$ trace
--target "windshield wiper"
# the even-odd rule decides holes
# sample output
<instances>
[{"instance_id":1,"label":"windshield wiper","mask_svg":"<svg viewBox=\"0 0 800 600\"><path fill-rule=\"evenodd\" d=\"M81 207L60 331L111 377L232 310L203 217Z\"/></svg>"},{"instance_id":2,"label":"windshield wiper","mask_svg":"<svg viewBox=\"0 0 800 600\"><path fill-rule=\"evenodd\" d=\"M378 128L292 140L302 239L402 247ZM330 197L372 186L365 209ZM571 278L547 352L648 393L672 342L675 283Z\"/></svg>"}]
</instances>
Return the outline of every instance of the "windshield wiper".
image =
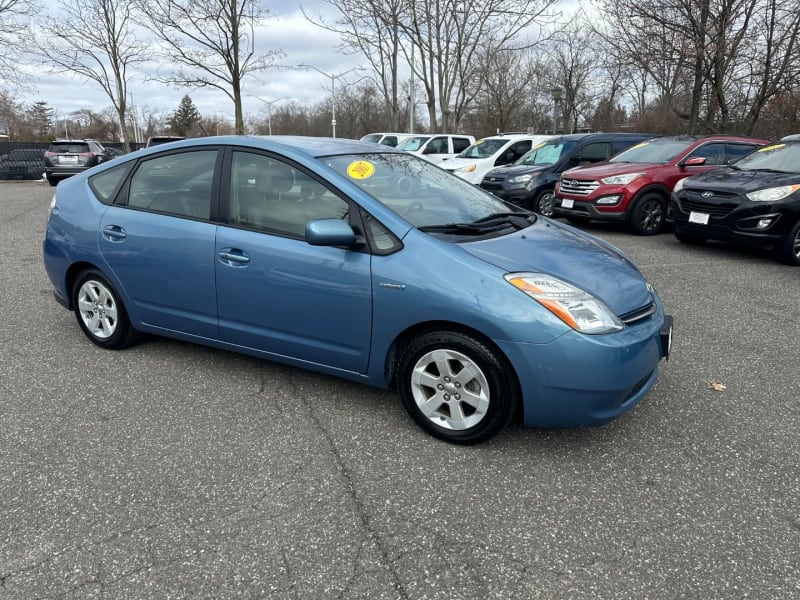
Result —
<instances>
[{"instance_id":1,"label":"windshield wiper","mask_svg":"<svg viewBox=\"0 0 800 600\"><path fill-rule=\"evenodd\" d=\"M434 225L420 226L418 230L431 233L448 233L468 235L475 235L506 227L510 225L518 229L523 229L531 225L536 220L536 215L532 213L508 212L501 212L491 214L469 223L450 223Z\"/></svg>"}]
</instances>

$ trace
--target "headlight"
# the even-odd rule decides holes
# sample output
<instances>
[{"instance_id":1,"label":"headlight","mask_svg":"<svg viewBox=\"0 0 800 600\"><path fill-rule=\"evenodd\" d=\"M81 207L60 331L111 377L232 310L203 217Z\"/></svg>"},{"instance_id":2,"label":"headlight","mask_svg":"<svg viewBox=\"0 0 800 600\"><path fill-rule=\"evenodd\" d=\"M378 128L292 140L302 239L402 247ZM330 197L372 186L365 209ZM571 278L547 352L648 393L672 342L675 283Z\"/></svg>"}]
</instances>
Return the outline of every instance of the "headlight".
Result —
<instances>
[{"instance_id":1,"label":"headlight","mask_svg":"<svg viewBox=\"0 0 800 600\"><path fill-rule=\"evenodd\" d=\"M636 179L644 175L644 173L630 173L628 174L613 176L601 179L604 184L613 185L626 185L630 183Z\"/></svg>"},{"instance_id":2,"label":"headlight","mask_svg":"<svg viewBox=\"0 0 800 600\"><path fill-rule=\"evenodd\" d=\"M527 173L529 174L524 174L513 177L508 179L508 183L514 185L523 185L530 181L534 176L534 174Z\"/></svg>"},{"instance_id":3,"label":"headlight","mask_svg":"<svg viewBox=\"0 0 800 600\"><path fill-rule=\"evenodd\" d=\"M748 193L746 195L751 201L758 202L773 202L781 200L800 189L800 184L799 184L770 188Z\"/></svg>"},{"instance_id":4,"label":"headlight","mask_svg":"<svg viewBox=\"0 0 800 600\"><path fill-rule=\"evenodd\" d=\"M458 169L454 169L453 173L469 173L474 172L476 168L476 164L471 164L466 166L457 168Z\"/></svg>"},{"instance_id":5,"label":"headlight","mask_svg":"<svg viewBox=\"0 0 800 600\"><path fill-rule=\"evenodd\" d=\"M687 178L685 177L677 181L673 188L673 193L676 193L683 189L685 182Z\"/></svg>"},{"instance_id":6,"label":"headlight","mask_svg":"<svg viewBox=\"0 0 800 600\"><path fill-rule=\"evenodd\" d=\"M515 273L504 275L507 281L534 299L575 330L587 334L601 334L614 332L623 329L623 324L604 303L587 292L550 275L538 273Z\"/></svg>"}]
</instances>

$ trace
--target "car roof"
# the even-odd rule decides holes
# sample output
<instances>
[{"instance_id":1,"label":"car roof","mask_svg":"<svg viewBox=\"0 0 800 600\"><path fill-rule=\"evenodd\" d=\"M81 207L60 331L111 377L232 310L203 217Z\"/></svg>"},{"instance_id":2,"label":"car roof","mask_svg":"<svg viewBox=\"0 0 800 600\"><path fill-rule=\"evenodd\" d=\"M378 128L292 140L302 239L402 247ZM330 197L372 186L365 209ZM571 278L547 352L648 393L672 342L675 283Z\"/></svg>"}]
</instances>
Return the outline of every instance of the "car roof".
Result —
<instances>
[{"instance_id":1,"label":"car roof","mask_svg":"<svg viewBox=\"0 0 800 600\"><path fill-rule=\"evenodd\" d=\"M371 142L341 138L284 135L262 136L229 135L187 139L173 143L173 148L206 145L216 143L243 146L266 150L272 150L287 153L293 152L305 155L312 158L335 155L367 153L390 153L407 154L392 147L377 145Z\"/></svg>"}]
</instances>

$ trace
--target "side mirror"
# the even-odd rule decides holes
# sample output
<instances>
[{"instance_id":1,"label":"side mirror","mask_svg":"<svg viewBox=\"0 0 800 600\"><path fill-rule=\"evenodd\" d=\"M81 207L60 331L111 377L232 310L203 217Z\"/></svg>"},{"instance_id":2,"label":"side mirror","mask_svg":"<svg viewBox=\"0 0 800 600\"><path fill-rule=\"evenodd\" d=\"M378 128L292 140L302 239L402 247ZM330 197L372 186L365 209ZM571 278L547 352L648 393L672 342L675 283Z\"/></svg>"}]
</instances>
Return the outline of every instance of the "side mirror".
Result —
<instances>
[{"instance_id":1,"label":"side mirror","mask_svg":"<svg viewBox=\"0 0 800 600\"><path fill-rule=\"evenodd\" d=\"M701 166L706 164L706 157L690 157L681 163L681 166Z\"/></svg>"},{"instance_id":2,"label":"side mirror","mask_svg":"<svg viewBox=\"0 0 800 600\"><path fill-rule=\"evenodd\" d=\"M319 219L310 221L306 224L305 233L305 239L310 245L319 246L343 246L347 247L355 245L356 240L356 236L351 226L345 220L335 219Z\"/></svg>"}]
</instances>

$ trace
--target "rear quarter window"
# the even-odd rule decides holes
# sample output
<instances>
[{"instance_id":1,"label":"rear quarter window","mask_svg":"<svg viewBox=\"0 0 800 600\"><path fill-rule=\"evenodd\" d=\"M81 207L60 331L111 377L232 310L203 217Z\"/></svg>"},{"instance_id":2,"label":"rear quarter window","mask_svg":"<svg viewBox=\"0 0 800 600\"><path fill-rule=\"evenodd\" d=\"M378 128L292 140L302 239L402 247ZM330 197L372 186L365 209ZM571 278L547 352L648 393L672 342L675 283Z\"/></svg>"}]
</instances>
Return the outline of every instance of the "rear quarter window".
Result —
<instances>
[{"instance_id":1,"label":"rear quarter window","mask_svg":"<svg viewBox=\"0 0 800 600\"><path fill-rule=\"evenodd\" d=\"M126 163L95 175L89 178L89 185L97 197L105 204L111 204L116 193L130 170L132 163Z\"/></svg>"}]
</instances>

